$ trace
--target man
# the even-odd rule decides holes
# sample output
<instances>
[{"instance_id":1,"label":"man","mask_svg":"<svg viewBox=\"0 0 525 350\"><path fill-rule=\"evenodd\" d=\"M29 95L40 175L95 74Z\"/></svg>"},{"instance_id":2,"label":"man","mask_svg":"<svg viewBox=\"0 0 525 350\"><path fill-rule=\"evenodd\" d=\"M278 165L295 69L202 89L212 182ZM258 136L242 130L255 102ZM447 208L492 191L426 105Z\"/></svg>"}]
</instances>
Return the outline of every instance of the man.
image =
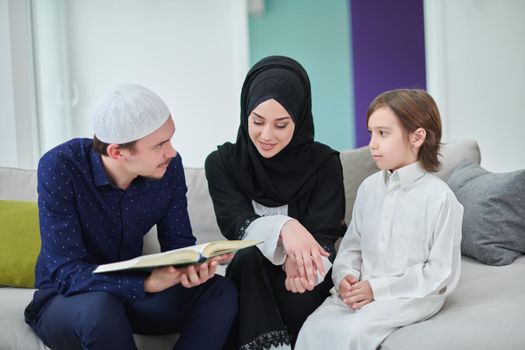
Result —
<instances>
[{"instance_id":1,"label":"man","mask_svg":"<svg viewBox=\"0 0 525 350\"><path fill-rule=\"evenodd\" d=\"M136 349L132 333L153 334L182 333L173 349L221 349L237 310L237 292L231 283L221 276L214 276L217 264L229 260L232 256L221 256L201 265L184 268L164 267L155 269L151 272L123 272L107 274L92 274L93 270L100 264L129 259L140 255L143 247L143 237L153 225L157 225L159 243L163 251L195 244L187 212L186 187L181 157L177 154L170 141L175 131L175 126L167 106L155 93L139 85L123 85L108 94L96 110L93 117L94 139L73 139L49 151L41 158L38 168L38 201L42 247L36 266L36 290L32 303L26 308L26 321L51 349Z\"/></svg>"}]
</instances>

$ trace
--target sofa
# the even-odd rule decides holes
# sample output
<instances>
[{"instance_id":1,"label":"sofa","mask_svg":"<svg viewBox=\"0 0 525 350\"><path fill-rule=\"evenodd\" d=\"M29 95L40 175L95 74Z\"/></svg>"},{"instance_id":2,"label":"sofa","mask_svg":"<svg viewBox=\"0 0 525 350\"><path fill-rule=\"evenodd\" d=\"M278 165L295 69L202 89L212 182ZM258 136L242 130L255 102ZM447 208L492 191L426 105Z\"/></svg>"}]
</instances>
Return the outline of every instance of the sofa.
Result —
<instances>
[{"instance_id":1,"label":"sofa","mask_svg":"<svg viewBox=\"0 0 525 350\"><path fill-rule=\"evenodd\" d=\"M504 266L488 266L466 256L462 256L462 271L460 281L456 289L447 299L441 312L432 318L394 331L382 344L381 349L385 350L440 349L491 349L520 350L525 349L525 333L522 328L525 324L525 258L522 254L511 264ZM29 350L47 348L24 322L23 313L25 307L32 297L33 289L2 286L0 290L0 350L14 349ZM194 232L199 243L222 238L216 223L203 169L185 168L188 191L188 208ZM341 152L341 160L343 166L347 212L344 219L349 220L358 186L365 177L378 170L367 149L363 148ZM36 201L36 171L7 168L0 168L0 200ZM480 153L476 141L464 140L446 144L442 150L442 168L438 175L446 181L459 162L465 158L479 165ZM138 349L171 349L178 335L148 336L135 334ZM153 230L144 237L144 253L151 253L160 250Z\"/></svg>"}]
</instances>

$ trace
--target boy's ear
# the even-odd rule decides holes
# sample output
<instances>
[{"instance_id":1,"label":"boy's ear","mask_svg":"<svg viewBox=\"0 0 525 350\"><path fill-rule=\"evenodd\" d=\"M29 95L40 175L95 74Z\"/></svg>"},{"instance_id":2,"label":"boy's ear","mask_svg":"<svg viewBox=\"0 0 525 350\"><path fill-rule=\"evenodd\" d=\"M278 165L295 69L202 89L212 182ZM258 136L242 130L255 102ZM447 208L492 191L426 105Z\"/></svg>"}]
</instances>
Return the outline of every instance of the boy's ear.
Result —
<instances>
[{"instance_id":1,"label":"boy's ear","mask_svg":"<svg viewBox=\"0 0 525 350\"><path fill-rule=\"evenodd\" d=\"M423 128L417 128L411 135L411 144L412 148L420 148L424 142L426 138L426 130Z\"/></svg>"},{"instance_id":2,"label":"boy's ear","mask_svg":"<svg viewBox=\"0 0 525 350\"><path fill-rule=\"evenodd\" d=\"M118 144L109 144L106 150L109 157L116 160L119 160L123 158L122 152Z\"/></svg>"}]
</instances>

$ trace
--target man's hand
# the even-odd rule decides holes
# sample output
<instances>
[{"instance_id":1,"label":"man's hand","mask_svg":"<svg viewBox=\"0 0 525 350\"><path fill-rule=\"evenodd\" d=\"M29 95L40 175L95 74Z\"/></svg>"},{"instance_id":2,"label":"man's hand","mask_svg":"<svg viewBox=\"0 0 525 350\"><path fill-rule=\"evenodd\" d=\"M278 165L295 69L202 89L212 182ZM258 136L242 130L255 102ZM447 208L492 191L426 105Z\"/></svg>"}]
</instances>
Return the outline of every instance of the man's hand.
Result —
<instances>
[{"instance_id":1,"label":"man's hand","mask_svg":"<svg viewBox=\"0 0 525 350\"><path fill-rule=\"evenodd\" d=\"M154 293L162 291L174 285L179 283L184 270L184 268L178 269L172 266L163 267L155 268L151 273L144 281L144 290L149 293Z\"/></svg>"},{"instance_id":2,"label":"man's hand","mask_svg":"<svg viewBox=\"0 0 525 350\"><path fill-rule=\"evenodd\" d=\"M191 265L187 267L185 273L182 274L180 280L182 285L187 288L191 288L199 285L204 283L212 277L214 276L218 264L217 259L219 257L215 257L199 265Z\"/></svg>"},{"instance_id":3,"label":"man's hand","mask_svg":"<svg viewBox=\"0 0 525 350\"><path fill-rule=\"evenodd\" d=\"M222 265L229 264L235 255L235 253L227 253L229 254L225 254L212 258L212 260L216 260L219 265Z\"/></svg>"},{"instance_id":4,"label":"man's hand","mask_svg":"<svg viewBox=\"0 0 525 350\"><path fill-rule=\"evenodd\" d=\"M329 253L322 248L304 226L300 224L297 220L294 219L287 222L282 228L281 233L282 242L288 256L287 260L291 259L296 265L299 276L307 280L307 284L314 286L316 273L318 271L323 278L326 273L321 257L323 256L328 257Z\"/></svg>"},{"instance_id":5,"label":"man's hand","mask_svg":"<svg viewBox=\"0 0 525 350\"><path fill-rule=\"evenodd\" d=\"M149 276L144 281L144 290L150 293L154 293L162 291L176 284L181 283L184 287L189 288L197 286L204 283L212 277L214 276L218 263L230 259L229 254L219 256L215 257L199 265L193 265L183 268L176 268L171 266L155 268Z\"/></svg>"},{"instance_id":6,"label":"man's hand","mask_svg":"<svg viewBox=\"0 0 525 350\"><path fill-rule=\"evenodd\" d=\"M346 279L350 276L352 277L354 276L349 275L341 282L339 291L342 299L345 304L352 309L357 310L374 300L373 292L370 285L369 281L366 280L358 282L354 279L350 281ZM341 292L341 287L343 287L343 292Z\"/></svg>"},{"instance_id":7,"label":"man's hand","mask_svg":"<svg viewBox=\"0 0 525 350\"><path fill-rule=\"evenodd\" d=\"M314 284L310 284L306 279L300 276L298 271L296 263L288 256L287 256L283 265L286 274L285 285L286 289L294 293L303 293L307 290L311 291L314 287Z\"/></svg>"}]
</instances>

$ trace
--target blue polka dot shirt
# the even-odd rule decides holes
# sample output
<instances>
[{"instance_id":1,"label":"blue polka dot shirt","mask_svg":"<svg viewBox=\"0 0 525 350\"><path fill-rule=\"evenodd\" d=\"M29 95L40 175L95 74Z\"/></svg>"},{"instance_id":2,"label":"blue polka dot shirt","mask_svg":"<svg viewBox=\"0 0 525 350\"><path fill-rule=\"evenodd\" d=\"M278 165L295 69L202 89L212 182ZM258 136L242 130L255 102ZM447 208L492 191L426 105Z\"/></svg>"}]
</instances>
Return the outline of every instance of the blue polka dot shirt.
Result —
<instances>
[{"instance_id":1,"label":"blue polka dot shirt","mask_svg":"<svg viewBox=\"0 0 525 350\"><path fill-rule=\"evenodd\" d=\"M93 270L100 264L129 259L141 255L143 246L143 236L156 224L162 252L195 244L187 212L186 187L181 157L177 155L170 163L164 176L159 181L137 176L126 191L114 186L104 171L100 155L94 152L91 139L73 139L47 152L40 160L38 167L38 198L40 229L42 245L36 266L36 288L43 289L51 288L65 296L85 292L106 291L128 301L145 296L143 283L146 274L142 272L132 272L105 274L92 274Z\"/></svg>"}]
</instances>

